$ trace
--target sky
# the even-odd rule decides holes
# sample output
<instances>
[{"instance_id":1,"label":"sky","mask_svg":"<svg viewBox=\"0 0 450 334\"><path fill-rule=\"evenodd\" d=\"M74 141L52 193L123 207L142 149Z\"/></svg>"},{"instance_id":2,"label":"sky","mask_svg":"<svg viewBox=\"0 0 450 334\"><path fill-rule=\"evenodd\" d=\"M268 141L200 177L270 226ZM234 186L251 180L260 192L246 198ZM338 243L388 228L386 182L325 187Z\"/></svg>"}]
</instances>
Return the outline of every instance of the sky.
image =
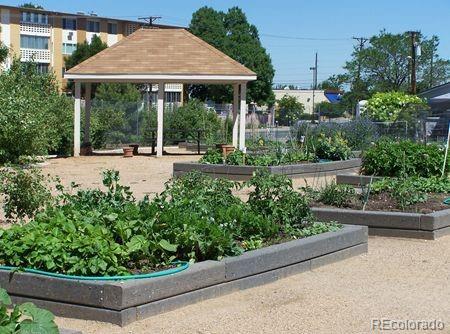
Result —
<instances>
[{"instance_id":1,"label":"sky","mask_svg":"<svg viewBox=\"0 0 450 334\"><path fill-rule=\"evenodd\" d=\"M357 42L351 37L371 37L384 28L389 32L396 33L412 30L419 30L426 36L437 35L440 39L439 54L442 58L450 59L450 41L449 26L450 0L379 0L375 1L359 0L343 0L339 1L321 0L243 0L239 1L225 0L204 1L196 0L129 0L125 1L89 0L34 0L33 3L42 5L45 9L68 12L82 11L87 13L92 11L101 16L134 20L144 16L163 16L159 23L182 26L188 26L193 12L205 5L224 11L234 6L240 6L246 14L249 21L258 28L262 43L270 55L276 72L274 80L275 84L294 84L306 89L312 85L312 73L310 69L314 64L315 53L318 52L318 82L324 80L332 74L344 73L342 66L350 59L353 47ZM1 4L16 6L29 0L0 1Z\"/></svg>"}]
</instances>

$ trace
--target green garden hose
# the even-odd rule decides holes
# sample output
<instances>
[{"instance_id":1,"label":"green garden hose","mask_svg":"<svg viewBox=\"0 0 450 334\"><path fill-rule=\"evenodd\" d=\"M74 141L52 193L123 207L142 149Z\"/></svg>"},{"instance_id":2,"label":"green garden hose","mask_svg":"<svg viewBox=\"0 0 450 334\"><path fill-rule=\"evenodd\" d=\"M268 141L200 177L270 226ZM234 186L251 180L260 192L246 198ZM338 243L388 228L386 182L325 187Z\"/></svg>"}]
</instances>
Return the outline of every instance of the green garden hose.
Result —
<instances>
[{"instance_id":1,"label":"green garden hose","mask_svg":"<svg viewBox=\"0 0 450 334\"><path fill-rule=\"evenodd\" d=\"M14 271L14 270L41 275L44 276L59 278L90 281L94 280L113 281L124 280L139 279L152 278L170 275L183 271L189 267L189 262L180 261L175 263L177 267L161 271L145 274L134 275L114 276L80 276L61 274L48 272L40 270L27 268L24 269L16 267L8 266L0 266L0 270Z\"/></svg>"},{"instance_id":2,"label":"green garden hose","mask_svg":"<svg viewBox=\"0 0 450 334\"><path fill-rule=\"evenodd\" d=\"M449 205L450 205L450 197L449 197L443 200L443 202L444 204Z\"/></svg>"}]
</instances>

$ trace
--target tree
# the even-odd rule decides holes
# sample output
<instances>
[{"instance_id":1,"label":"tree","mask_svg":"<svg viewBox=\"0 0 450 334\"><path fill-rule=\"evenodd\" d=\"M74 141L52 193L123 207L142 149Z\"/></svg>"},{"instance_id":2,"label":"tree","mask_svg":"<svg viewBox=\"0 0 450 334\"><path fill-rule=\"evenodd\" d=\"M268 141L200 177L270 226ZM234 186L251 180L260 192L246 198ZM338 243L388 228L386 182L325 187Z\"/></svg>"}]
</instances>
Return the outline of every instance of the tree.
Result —
<instances>
[{"instance_id":1,"label":"tree","mask_svg":"<svg viewBox=\"0 0 450 334\"><path fill-rule=\"evenodd\" d=\"M346 63L345 68L352 85L357 84L365 86L357 81L363 81L370 92L379 92L400 91L407 92L410 88L409 80L410 72L411 40L409 33L397 34L391 34L383 30L377 35L370 38L370 43L366 48L360 49L356 47L352 55L352 60ZM450 77L450 61L439 58L437 51L439 40L437 36L433 36L429 39L418 32L417 40L421 47L421 55L417 57L417 80L419 89L427 88L431 85L437 85L448 81Z\"/></svg>"},{"instance_id":2,"label":"tree","mask_svg":"<svg viewBox=\"0 0 450 334\"><path fill-rule=\"evenodd\" d=\"M143 114L138 112L141 102L141 94L137 85L133 84L111 83L102 83L97 86L95 93L95 98L93 101L91 115L91 144L97 148L103 147L107 141L117 142L136 141L125 135L136 134L136 125L142 122Z\"/></svg>"},{"instance_id":3,"label":"tree","mask_svg":"<svg viewBox=\"0 0 450 334\"><path fill-rule=\"evenodd\" d=\"M50 151L64 153L60 151L71 146L72 130L72 117L73 101L60 93L55 78L52 73L40 74L34 63L21 64L20 60L15 59L10 69L0 73L0 163L10 162L15 163L19 162L21 156L45 155Z\"/></svg>"},{"instance_id":4,"label":"tree","mask_svg":"<svg viewBox=\"0 0 450 334\"><path fill-rule=\"evenodd\" d=\"M89 44L86 40L82 43L78 43L75 51L65 61L65 65L67 70L76 66L77 65L108 47L106 43L102 42L99 36L95 35L94 36Z\"/></svg>"},{"instance_id":5,"label":"tree","mask_svg":"<svg viewBox=\"0 0 450 334\"><path fill-rule=\"evenodd\" d=\"M40 5L32 4L34 3L28 2L30 3L25 3L19 6L19 7L23 8L38 9L44 9L44 7Z\"/></svg>"},{"instance_id":6,"label":"tree","mask_svg":"<svg viewBox=\"0 0 450 334\"><path fill-rule=\"evenodd\" d=\"M318 89L325 90L332 90L341 91L343 90L345 85L348 81L348 76L344 74L339 74L337 75L333 75L331 76L327 79L322 82L318 85Z\"/></svg>"},{"instance_id":7,"label":"tree","mask_svg":"<svg viewBox=\"0 0 450 334\"><path fill-rule=\"evenodd\" d=\"M264 48L262 47L257 28L253 25L249 23L246 16L240 8L236 7L230 8L227 13L215 10L209 7L202 7L193 14L189 28L191 32L205 41L252 70L257 74L258 79L248 84L247 99L260 105L264 104L273 105L275 99L272 89L272 84L274 75L274 71L270 57ZM190 88L191 95L204 100L208 98L218 102L231 102L233 97L232 88L228 86L196 85Z\"/></svg>"},{"instance_id":8,"label":"tree","mask_svg":"<svg viewBox=\"0 0 450 334\"><path fill-rule=\"evenodd\" d=\"M305 109L304 105L300 102L294 96L285 95L281 99L277 101L277 113L278 123L281 125L285 125L289 126L294 124L298 120L299 120Z\"/></svg>"},{"instance_id":9,"label":"tree","mask_svg":"<svg viewBox=\"0 0 450 334\"><path fill-rule=\"evenodd\" d=\"M316 111L320 112L320 116L325 116L331 118L341 117L345 114L345 110L344 106L339 103L332 103L325 101L318 103L315 107Z\"/></svg>"},{"instance_id":10,"label":"tree","mask_svg":"<svg viewBox=\"0 0 450 334\"><path fill-rule=\"evenodd\" d=\"M416 96L401 92L390 92L386 93L376 93L367 101L365 115L371 119L377 121L386 121L409 120L413 116L419 112L427 109L428 107L425 101Z\"/></svg>"},{"instance_id":11,"label":"tree","mask_svg":"<svg viewBox=\"0 0 450 334\"><path fill-rule=\"evenodd\" d=\"M5 62L8 56L9 52L9 50L7 46L5 45L0 41L0 65Z\"/></svg>"}]
</instances>

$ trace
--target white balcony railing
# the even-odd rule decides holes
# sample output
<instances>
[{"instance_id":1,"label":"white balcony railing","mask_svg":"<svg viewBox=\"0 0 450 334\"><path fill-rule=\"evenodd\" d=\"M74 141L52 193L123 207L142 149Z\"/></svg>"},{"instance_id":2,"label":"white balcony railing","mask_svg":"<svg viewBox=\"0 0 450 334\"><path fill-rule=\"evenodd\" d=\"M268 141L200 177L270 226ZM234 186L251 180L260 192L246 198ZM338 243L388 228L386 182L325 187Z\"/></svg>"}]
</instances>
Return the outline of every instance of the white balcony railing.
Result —
<instances>
[{"instance_id":1,"label":"white balcony railing","mask_svg":"<svg viewBox=\"0 0 450 334\"><path fill-rule=\"evenodd\" d=\"M50 50L33 49L29 49L21 48L20 52L21 56L21 61L32 61L42 63L50 63L51 59L51 57Z\"/></svg>"},{"instance_id":2,"label":"white balcony railing","mask_svg":"<svg viewBox=\"0 0 450 334\"><path fill-rule=\"evenodd\" d=\"M51 32L51 26L47 24L27 23L20 23L20 32L24 34L34 35L41 36L50 36Z\"/></svg>"}]
</instances>

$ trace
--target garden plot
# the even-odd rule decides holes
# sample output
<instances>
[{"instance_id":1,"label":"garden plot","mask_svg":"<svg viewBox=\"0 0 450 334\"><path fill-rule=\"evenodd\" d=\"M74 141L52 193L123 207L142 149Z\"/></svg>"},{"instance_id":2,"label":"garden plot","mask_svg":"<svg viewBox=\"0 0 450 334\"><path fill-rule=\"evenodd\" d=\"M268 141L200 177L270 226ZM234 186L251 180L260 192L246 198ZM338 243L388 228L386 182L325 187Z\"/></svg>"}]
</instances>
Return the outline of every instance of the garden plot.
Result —
<instances>
[{"instance_id":1,"label":"garden plot","mask_svg":"<svg viewBox=\"0 0 450 334\"><path fill-rule=\"evenodd\" d=\"M349 223L368 226L370 234L387 236L435 239L450 232L450 180L447 174L447 164L444 165L444 150L436 145L426 145L407 141L395 142L388 140L382 140L367 150L363 155L362 172L370 175L337 175L336 184L327 185L321 192L308 191L313 198L313 211L317 219L327 221L337 221L344 224Z\"/></svg>"},{"instance_id":2,"label":"garden plot","mask_svg":"<svg viewBox=\"0 0 450 334\"><path fill-rule=\"evenodd\" d=\"M327 132L323 133L311 129L307 130L298 129L298 139L288 141L284 143L261 139L255 142L250 142L247 152L237 151L229 153L214 149L209 149L198 163L173 163L173 176L179 176L191 171L198 171L213 177L220 177L238 181L244 181L250 179L255 172L263 169L272 174L280 174L292 178L317 177L332 175L340 172L353 171L361 166L361 161L352 150L355 146L350 146L346 134L350 131L342 132L335 129L331 130L327 128Z\"/></svg>"},{"instance_id":3,"label":"garden plot","mask_svg":"<svg viewBox=\"0 0 450 334\"><path fill-rule=\"evenodd\" d=\"M9 170L4 179L5 185L13 183L25 189L29 183L41 185L27 190L29 197L22 198L15 196L17 188L4 187L7 213L13 226L0 230L0 286L8 291L15 302L31 301L62 316L107 321L121 325L197 301L268 282L367 251L367 228L314 221L306 198L292 188L292 180L283 176L260 172L244 185L222 179L214 179L199 173L191 173L167 183L164 191L151 200L147 198L137 202L129 187L119 184L119 172L108 170L103 173L103 186L107 189L64 189L57 185L59 195L52 196L41 188L47 183L39 171L18 169ZM39 195L35 200L43 200L42 206L25 206L37 189ZM244 201L233 194L233 190L248 188L248 200ZM28 223L22 223L24 216L29 218Z\"/></svg>"}]
</instances>

